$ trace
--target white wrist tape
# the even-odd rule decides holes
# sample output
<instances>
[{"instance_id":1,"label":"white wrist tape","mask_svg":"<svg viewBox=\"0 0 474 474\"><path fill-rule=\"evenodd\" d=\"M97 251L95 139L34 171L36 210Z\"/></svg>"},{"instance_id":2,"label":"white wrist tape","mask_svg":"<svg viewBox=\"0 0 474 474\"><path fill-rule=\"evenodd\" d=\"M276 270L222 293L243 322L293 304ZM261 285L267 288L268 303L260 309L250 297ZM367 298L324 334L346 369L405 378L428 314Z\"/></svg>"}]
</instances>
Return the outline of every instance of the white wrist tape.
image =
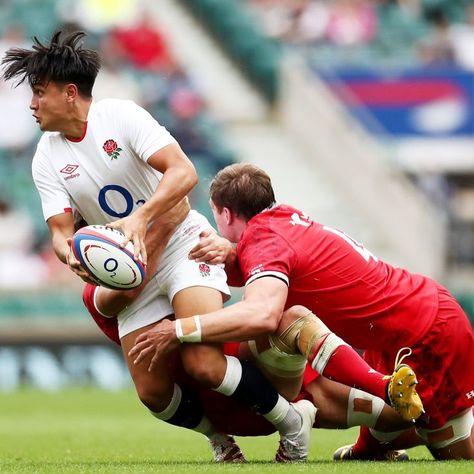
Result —
<instances>
[{"instance_id":1,"label":"white wrist tape","mask_svg":"<svg viewBox=\"0 0 474 474\"><path fill-rule=\"evenodd\" d=\"M176 335L180 342L193 343L200 343L202 334L201 327L200 319L199 315L195 315L197 316L193 316L196 328L193 332L187 334L183 334L182 323L180 319L175 320L175 325Z\"/></svg>"}]
</instances>

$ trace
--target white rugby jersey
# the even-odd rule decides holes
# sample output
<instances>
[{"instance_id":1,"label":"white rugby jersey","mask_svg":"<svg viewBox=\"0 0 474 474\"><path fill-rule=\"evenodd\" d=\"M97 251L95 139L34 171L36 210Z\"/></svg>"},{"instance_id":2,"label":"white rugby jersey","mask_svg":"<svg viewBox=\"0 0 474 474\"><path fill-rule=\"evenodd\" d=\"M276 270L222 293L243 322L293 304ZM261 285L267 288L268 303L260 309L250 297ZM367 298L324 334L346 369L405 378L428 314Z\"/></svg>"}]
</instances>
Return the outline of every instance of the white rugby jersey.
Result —
<instances>
[{"instance_id":1,"label":"white rugby jersey","mask_svg":"<svg viewBox=\"0 0 474 474\"><path fill-rule=\"evenodd\" d=\"M55 215L67 212L72 208L77 209L87 223L103 225L128 215L152 196L163 175L147 164L147 160L160 149L176 141L165 128L158 123L148 112L131 101L112 99L105 99L97 102L92 102L88 115L86 131L82 139L72 140L57 132L45 132L39 142L32 164L33 179L40 195L45 220Z\"/></svg>"}]
</instances>

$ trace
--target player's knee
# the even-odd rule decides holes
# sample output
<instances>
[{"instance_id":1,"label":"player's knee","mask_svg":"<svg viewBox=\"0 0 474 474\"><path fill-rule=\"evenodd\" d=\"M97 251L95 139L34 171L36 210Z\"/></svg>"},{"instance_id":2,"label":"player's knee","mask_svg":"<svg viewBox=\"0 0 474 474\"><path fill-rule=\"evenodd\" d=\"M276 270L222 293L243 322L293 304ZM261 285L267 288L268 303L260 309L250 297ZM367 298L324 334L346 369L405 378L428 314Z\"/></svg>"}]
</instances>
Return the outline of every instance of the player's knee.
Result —
<instances>
[{"instance_id":1,"label":"player's knee","mask_svg":"<svg viewBox=\"0 0 474 474\"><path fill-rule=\"evenodd\" d=\"M471 409L467 409L462 414L450 419L440 428L432 430L427 429L417 428L418 435L422 438L433 455L437 459L472 459L474 456L474 450L472 438L474 427L474 415Z\"/></svg>"},{"instance_id":2,"label":"player's knee","mask_svg":"<svg viewBox=\"0 0 474 474\"><path fill-rule=\"evenodd\" d=\"M309 309L301 305L294 305L284 311L281 321L281 325L285 328L292 324L292 323L310 313Z\"/></svg>"},{"instance_id":3,"label":"player's knee","mask_svg":"<svg viewBox=\"0 0 474 474\"><path fill-rule=\"evenodd\" d=\"M192 346L189 350L183 351L182 356L183 363L186 373L193 378L205 385L213 388L218 386L222 380L225 369L225 360L223 354L219 352L218 354L213 350L209 351L205 346Z\"/></svg>"},{"instance_id":4,"label":"player's knee","mask_svg":"<svg viewBox=\"0 0 474 474\"><path fill-rule=\"evenodd\" d=\"M141 402L150 410L155 412L159 412L165 409L168 405L170 401L172 394L172 386L157 384L151 385L144 384L140 385L136 385L137 394Z\"/></svg>"},{"instance_id":5,"label":"player's knee","mask_svg":"<svg viewBox=\"0 0 474 474\"><path fill-rule=\"evenodd\" d=\"M310 353L313 346L317 341L330 332L326 325L306 307L299 305L294 305L284 312L277 333L273 336L274 342L280 349L291 354L296 353L300 353L307 357Z\"/></svg>"}]
</instances>

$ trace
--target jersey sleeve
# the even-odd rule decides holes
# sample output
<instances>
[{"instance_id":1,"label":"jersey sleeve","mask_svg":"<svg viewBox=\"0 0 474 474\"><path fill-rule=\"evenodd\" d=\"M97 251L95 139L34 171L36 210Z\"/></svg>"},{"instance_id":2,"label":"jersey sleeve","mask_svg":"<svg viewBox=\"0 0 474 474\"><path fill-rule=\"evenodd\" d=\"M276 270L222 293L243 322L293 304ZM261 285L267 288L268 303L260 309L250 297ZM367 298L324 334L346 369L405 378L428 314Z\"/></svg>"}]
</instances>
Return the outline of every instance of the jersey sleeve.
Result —
<instances>
[{"instance_id":1,"label":"jersey sleeve","mask_svg":"<svg viewBox=\"0 0 474 474\"><path fill-rule=\"evenodd\" d=\"M38 147L32 162L32 174L34 182L40 196L44 218L46 222L50 217L67 212L72 212L72 206L70 197L67 191L57 178L44 153Z\"/></svg>"},{"instance_id":2,"label":"jersey sleeve","mask_svg":"<svg viewBox=\"0 0 474 474\"><path fill-rule=\"evenodd\" d=\"M254 227L248 229L250 230L239 243L238 248L239 261L246 285L259 278L266 277L274 277L279 279L289 285L289 278L297 260L296 254L292 246L286 239L276 232L264 226Z\"/></svg>"},{"instance_id":3,"label":"jersey sleeve","mask_svg":"<svg viewBox=\"0 0 474 474\"><path fill-rule=\"evenodd\" d=\"M229 286L236 287L243 287L245 283L245 278L243 273L240 267L237 259L230 264L226 263L225 266L225 270L227 277L227 282Z\"/></svg>"},{"instance_id":4,"label":"jersey sleeve","mask_svg":"<svg viewBox=\"0 0 474 474\"><path fill-rule=\"evenodd\" d=\"M131 149L145 162L156 152L168 145L177 142L164 126L160 125L152 116L149 112L131 101L123 101L124 105L124 109L121 114L125 119L122 124L123 131L128 138Z\"/></svg>"},{"instance_id":5,"label":"jersey sleeve","mask_svg":"<svg viewBox=\"0 0 474 474\"><path fill-rule=\"evenodd\" d=\"M95 292L97 288L96 286L90 284L86 284L83 291L83 303L96 324L103 333L112 341L119 345L121 345L118 330L118 325L117 318L108 318L102 315L97 309L95 303Z\"/></svg>"}]
</instances>

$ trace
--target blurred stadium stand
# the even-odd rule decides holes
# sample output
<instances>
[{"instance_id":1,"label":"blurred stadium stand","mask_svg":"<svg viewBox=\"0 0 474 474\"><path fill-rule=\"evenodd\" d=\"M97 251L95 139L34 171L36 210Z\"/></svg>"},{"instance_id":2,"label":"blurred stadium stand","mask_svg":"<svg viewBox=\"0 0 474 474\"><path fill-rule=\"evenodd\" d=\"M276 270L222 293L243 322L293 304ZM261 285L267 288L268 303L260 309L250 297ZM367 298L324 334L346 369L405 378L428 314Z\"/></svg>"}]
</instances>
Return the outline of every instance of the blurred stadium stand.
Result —
<instances>
[{"instance_id":1,"label":"blurred stadium stand","mask_svg":"<svg viewBox=\"0 0 474 474\"><path fill-rule=\"evenodd\" d=\"M473 110L474 79L471 58L461 42L474 32L473 1L413 0L385 1L310 0L290 1L258 0L214 2L210 0L181 1L201 24L209 30L221 49L227 52L243 73L270 99L276 97L277 122L296 139L300 148L306 148L313 166L325 171L324 178L334 180L331 190L336 195L346 190L346 202L356 200L359 227L345 216L340 219L341 225L363 240L381 256L393 262L438 278L455 292L462 295L468 310L472 316L472 303L466 303L474 281L473 262L474 242L472 238L473 216ZM267 38L261 42L273 51L268 82L255 80L254 59L261 49L254 47L250 55L248 44L261 36L261 32L267 32ZM293 64L287 61L292 55L298 58ZM340 170L350 170L351 180ZM235 53L240 38L242 44L240 52ZM327 222L324 212L316 215ZM257 125L245 127L246 134ZM229 30L241 32L224 35ZM333 102L336 94L340 102Z\"/></svg>"},{"instance_id":2,"label":"blurred stadium stand","mask_svg":"<svg viewBox=\"0 0 474 474\"><path fill-rule=\"evenodd\" d=\"M0 3L0 52L13 45L29 45L32 35L46 40L56 27L81 28L89 32L89 46L100 49L105 63L96 87L96 99L109 94L136 100L172 131L195 164L201 181L192 195L193 206L211 218L207 195L208 182L218 169L235 160L250 161L270 171L280 201L292 203L328 225L343 228L382 258L438 278L456 294L474 323L474 120L474 69L469 69L469 56L454 41L471 33L467 10L473 2L466 0L331 0L120 0L111 10L105 0L5 0ZM45 382L33 376L39 370L30 368L33 359L39 359L59 388L75 378L86 383L100 383L92 352L105 342L81 306L81 286L52 255L38 197L30 176L31 159L39 131L14 128L13 123L26 123L17 108L11 108L4 129L16 132L0 138L0 197L16 212L27 213L34 231L22 251L25 257L40 257L43 267L25 291L25 279L0 276L0 368L5 390L14 388L24 380L42 387ZM116 349L108 344L102 360L117 377L110 387L125 384ZM0 104L20 104L27 109L23 90L9 91L0 83ZM82 361L74 377L73 356ZM11 225L0 215L0 231ZM29 137L21 142L12 144L12 136ZM0 257L12 253L0 247Z\"/></svg>"}]
</instances>

